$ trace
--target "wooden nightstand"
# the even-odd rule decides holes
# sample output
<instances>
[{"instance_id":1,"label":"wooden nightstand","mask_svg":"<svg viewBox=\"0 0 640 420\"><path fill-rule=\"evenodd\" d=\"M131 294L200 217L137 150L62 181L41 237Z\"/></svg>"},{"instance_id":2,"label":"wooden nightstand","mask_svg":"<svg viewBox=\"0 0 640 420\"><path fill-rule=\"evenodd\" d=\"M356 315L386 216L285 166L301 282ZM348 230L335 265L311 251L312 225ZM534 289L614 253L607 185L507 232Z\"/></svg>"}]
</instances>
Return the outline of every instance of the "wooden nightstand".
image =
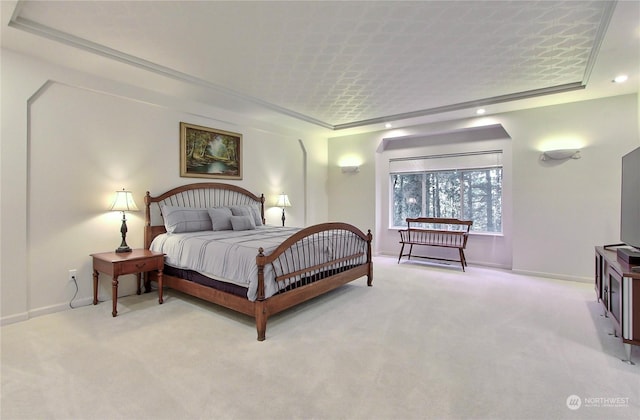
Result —
<instances>
[{"instance_id":1,"label":"wooden nightstand","mask_svg":"<svg viewBox=\"0 0 640 420\"><path fill-rule=\"evenodd\" d=\"M95 306L98 302L98 280L99 272L112 276L112 294L113 308L112 313L113 317L117 317L117 302L118 276L128 274L137 274L137 294L141 294L141 273L156 270L158 271L158 288L159 304L163 304L162 291L162 275L164 264L164 254L142 249L135 249L130 252L123 253L109 252L91 254L93 261L93 288L94 296L93 303Z\"/></svg>"}]
</instances>

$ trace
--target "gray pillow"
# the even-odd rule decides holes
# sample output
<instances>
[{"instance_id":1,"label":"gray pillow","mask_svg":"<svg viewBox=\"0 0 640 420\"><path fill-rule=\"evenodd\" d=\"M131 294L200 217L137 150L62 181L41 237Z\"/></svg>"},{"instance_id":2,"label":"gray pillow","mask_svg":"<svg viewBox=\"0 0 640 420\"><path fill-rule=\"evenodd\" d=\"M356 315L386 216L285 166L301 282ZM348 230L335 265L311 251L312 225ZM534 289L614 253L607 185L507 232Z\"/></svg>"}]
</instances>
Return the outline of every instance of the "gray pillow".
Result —
<instances>
[{"instance_id":1,"label":"gray pillow","mask_svg":"<svg viewBox=\"0 0 640 420\"><path fill-rule=\"evenodd\" d=\"M254 230L256 227L254 220L252 216L231 216L231 223L234 231L250 230Z\"/></svg>"},{"instance_id":2,"label":"gray pillow","mask_svg":"<svg viewBox=\"0 0 640 420\"><path fill-rule=\"evenodd\" d=\"M162 206L162 211L165 227L168 233L178 233L202 231L208 231L212 230L212 222L207 209L190 208L171 206Z\"/></svg>"},{"instance_id":3,"label":"gray pillow","mask_svg":"<svg viewBox=\"0 0 640 420\"><path fill-rule=\"evenodd\" d=\"M263 225L259 207L256 205L244 205L242 206L231 206L230 208L234 216L250 216L254 219L255 226L261 226Z\"/></svg>"},{"instance_id":4,"label":"gray pillow","mask_svg":"<svg viewBox=\"0 0 640 420\"><path fill-rule=\"evenodd\" d=\"M215 231L228 230L232 230L232 226L231 221L232 213L231 209L225 207L209 208L208 213L212 223L212 230Z\"/></svg>"}]
</instances>

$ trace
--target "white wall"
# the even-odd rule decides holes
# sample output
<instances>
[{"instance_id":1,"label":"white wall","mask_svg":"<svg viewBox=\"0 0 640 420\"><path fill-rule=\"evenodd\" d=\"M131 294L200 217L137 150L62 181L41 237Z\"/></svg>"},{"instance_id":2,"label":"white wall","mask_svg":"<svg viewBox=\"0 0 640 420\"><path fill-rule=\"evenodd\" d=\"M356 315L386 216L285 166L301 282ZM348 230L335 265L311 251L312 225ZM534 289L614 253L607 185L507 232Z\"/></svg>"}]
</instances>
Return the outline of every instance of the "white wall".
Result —
<instances>
[{"instance_id":1,"label":"white wall","mask_svg":"<svg viewBox=\"0 0 640 420\"><path fill-rule=\"evenodd\" d=\"M498 266L509 266L516 271L568 279L590 281L593 275L593 246L619 241L620 172L620 157L639 145L637 95L625 95L616 97L494 115L489 118L463 120L411 127L406 129L329 138L330 219L359 220L362 225L376 225L374 241L376 252L396 255L399 249L397 232L388 228L388 195L387 174L382 160L376 168L377 148L383 138L404 135L430 134L484 124L502 124L511 137L511 179L504 179L512 196L505 192L505 215L512 219L505 221L505 237L471 237L467 256L470 262ZM566 148L575 146L582 148L582 159L546 164L538 159L543 148ZM346 176L340 173L338 162L345 155L358 155L364 163L360 174ZM366 192L366 200L354 200L356 190Z\"/></svg>"},{"instance_id":2,"label":"white wall","mask_svg":"<svg viewBox=\"0 0 640 420\"><path fill-rule=\"evenodd\" d=\"M68 269L78 269L79 293L74 304L87 304L92 298L91 253L114 250L120 243L120 214L106 211L116 191L124 187L134 192L138 207L143 208L143 197L146 191L156 194L178 185L207 180L179 177L179 122L183 121L243 134L243 180L230 181L258 194L265 193L267 223L279 225L281 210L273 207L277 194L285 190L294 205L287 212L287 225L298 226L326 221L328 214L326 183L327 141L325 137L266 125L243 116L124 85L43 63L3 49L2 64L1 226L2 232L0 282L2 289L2 322L9 322L66 308L76 288L67 280ZM128 245L141 248L143 242L143 212L128 214ZM122 277L119 295L135 292L134 276ZM99 299L111 300L110 281L102 281ZM299 139L304 143L308 158L305 166ZM303 180L306 167L307 185Z\"/></svg>"},{"instance_id":3,"label":"white wall","mask_svg":"<svg viewBox=\"0 0 640 420\"><path fill-rule=\"evenodd\" d=\"M350 136L345 142L340 138L329 139L328 175L329 177L328 188L330 192L329 219L335 221L343 221L355 225L365 232L370 229L374 236L374 247L377 240L377 228L374 208L376 207L375 158L375 144L371 137L376 135L369 133L357 136ZM342 173L341 166L359 166L359 172L353 173Z\"/></svg>"},{"instance_id":4,"label":"white wall","mask_svg":"<svg viewBox=\"0 0 640 420\"><path fill-rule=\"evenodd\" d=\"M503 124L514 140L514 221L513 268L521 272L570 278L577 277L591 280L593 276L593 246L619 242L621 171L621 157L640 144L637 128L637 94L614 97L511 113L503 115ZM582 159L546 164L538 160L541 149L566 148L574 146L581 148Z\"/></svg>"}]
</instances>

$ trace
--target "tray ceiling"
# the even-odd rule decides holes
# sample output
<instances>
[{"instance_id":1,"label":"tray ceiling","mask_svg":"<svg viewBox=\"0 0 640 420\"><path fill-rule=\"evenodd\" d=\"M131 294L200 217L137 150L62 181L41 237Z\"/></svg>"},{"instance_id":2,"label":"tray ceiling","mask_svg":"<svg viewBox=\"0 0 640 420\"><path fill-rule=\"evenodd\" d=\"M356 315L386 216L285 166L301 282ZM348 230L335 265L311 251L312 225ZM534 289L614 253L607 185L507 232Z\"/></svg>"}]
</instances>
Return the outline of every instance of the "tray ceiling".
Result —
<instances>
[{"instance_id":1,"label":"tray ceiling","mask_svg":"<svg viewBox=\"0 0 640 420\"><path fill-rule=\"evenodd\" d=\"M409 2L387 1L288 2L164 1L42 2L20 1L12 14L11 27L88 52L220 93L326 127L336 129L432 114L586 88L617 3L601 1L426 1Z\"/></svg>"}]
</instances>

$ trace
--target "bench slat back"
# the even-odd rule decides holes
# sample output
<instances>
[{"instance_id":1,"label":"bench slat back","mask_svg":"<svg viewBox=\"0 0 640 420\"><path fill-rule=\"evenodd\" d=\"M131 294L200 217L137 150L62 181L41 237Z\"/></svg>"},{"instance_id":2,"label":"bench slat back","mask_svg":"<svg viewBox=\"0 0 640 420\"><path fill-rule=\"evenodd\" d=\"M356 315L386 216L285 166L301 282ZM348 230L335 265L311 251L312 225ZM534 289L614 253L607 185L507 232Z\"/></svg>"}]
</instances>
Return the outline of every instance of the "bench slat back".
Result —
<instances>
[{"instance_id":1,"label":"bench slat back","mask_svg":"<svg viewBox=\"0 0 640 420\"><path fill-rule=\"evenodd\" d=\"M418 218L406 218L407 229L400 232L401 238L401 242L446 247L465 248L472 221L449 218L434 218L420 217ZM415 227L416 224L421 226Z\"/></svg>"},{"instance_id":2,"label":"bench slat back","mask_svg":"<svg viewBox=\"0 0 640 420\"><path fill-rule=\"evenodd\" d=\"M445 247L452 247L457 248L465 246L466 233L461 231L438 231L430 230L412 229L409 231L405 231L406 235L402 235L405 242Z\"/></svg>"},{"instance_id":3,"label":"bench slat back","mask_svg":"<svg viewBox=\"0 0 640 420\"><path fill-rule=\"evenodd\" d=\"M438 218L420 217L418 218L406 218L408 229L411 229L411 224L431 225L430 227L424 229L432 230L455 231L459 231L468 233L473 222L468 220L462 220L454 218Z\"/></svg>"}]
</instances>

